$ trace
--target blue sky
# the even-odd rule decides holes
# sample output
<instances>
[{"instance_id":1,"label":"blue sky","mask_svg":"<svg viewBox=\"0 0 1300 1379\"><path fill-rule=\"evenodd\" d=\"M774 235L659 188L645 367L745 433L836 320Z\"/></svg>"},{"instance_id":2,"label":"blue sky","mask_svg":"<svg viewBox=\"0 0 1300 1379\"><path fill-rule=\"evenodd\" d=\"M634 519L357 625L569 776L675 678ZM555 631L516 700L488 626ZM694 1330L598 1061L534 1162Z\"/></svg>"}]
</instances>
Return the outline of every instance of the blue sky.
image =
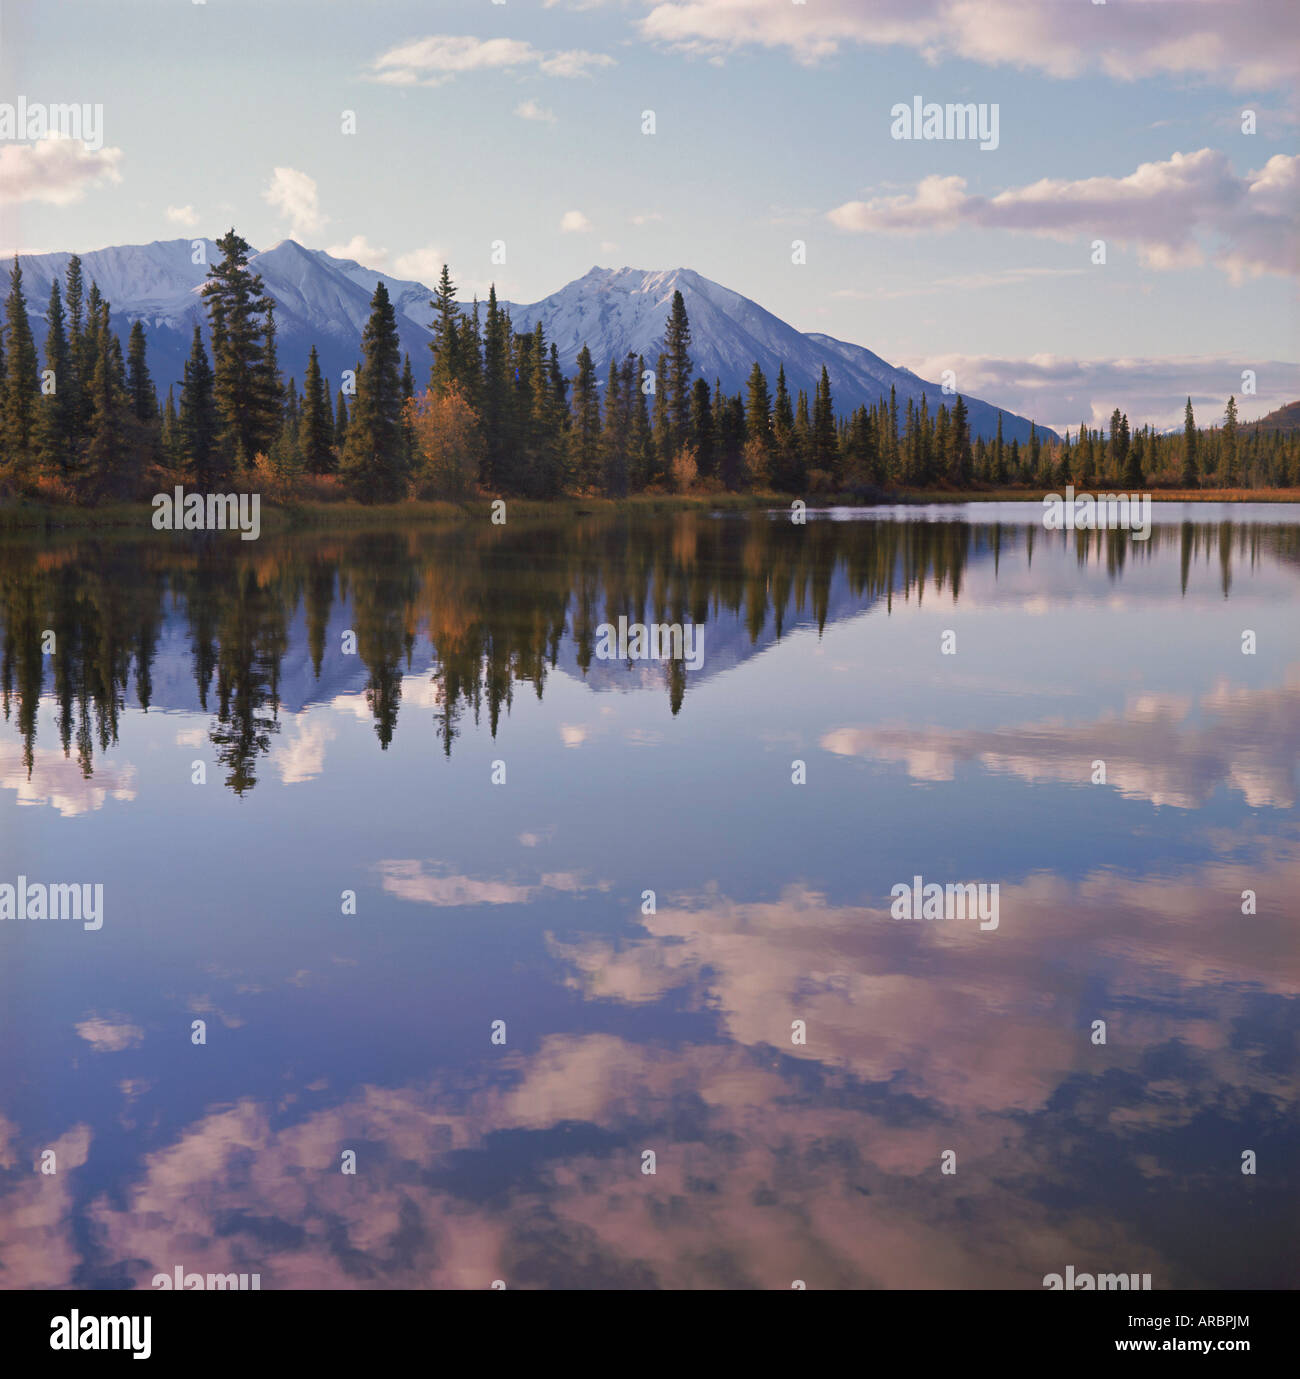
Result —
<instances>
[{"instance_id":1,"label":"blue sky","mask_svg":"<svg viewBox=\"0 0 1300 1379\"><path fill-rule=\"evenodd\" d=\"M1241 370L1257 371L1258 399L1242 399L1247 418L1300 394L1295 293L1297 5L1221 0L985 0L781 0L363 3L293 0L39 4L8 0L0 36L0 100L102 104L103 149L38 170L32 146L0 143L0 250L82 249L220 232L232 224L259 249L287 236L428 282L444 258L464 285L532 302L597 265L694 269L752 298L799 328L854 341L930 377L952 366L963 389L1064 427L1119 405L1164 425L1180 418L1182 397L1241 395ZM999 146L891 138L892 105L922 101L997 103ZM506 264L490 263L492 241L506 241ZM1107 240L1107 263L1090 262L1096 238ZM1257 133L1241 132L1244 109L1257 111ZM792 240L805 241L807 263L792 263ZM342 111L355 111L356 134L342 133ZM655 111L655 134L641 132L644 110Z\"/></svg>"}]
</instances>

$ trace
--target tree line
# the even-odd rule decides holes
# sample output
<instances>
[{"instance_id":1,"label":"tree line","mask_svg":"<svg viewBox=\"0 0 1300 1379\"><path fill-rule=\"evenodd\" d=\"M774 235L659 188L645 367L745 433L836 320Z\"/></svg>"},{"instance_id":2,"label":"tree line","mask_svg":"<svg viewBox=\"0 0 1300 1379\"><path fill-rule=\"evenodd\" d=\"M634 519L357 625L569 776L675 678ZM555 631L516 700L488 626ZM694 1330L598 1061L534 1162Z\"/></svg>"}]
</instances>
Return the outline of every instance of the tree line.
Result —
<instances>
[{"instance_id":1,"label":"tree line","mask_svg":"<svg viewBox=\"0 0 1300 1379\"><path fill-rule=\"evenodd\" d=\"M896 392L841 416L824 365L812 397L789 388L783 366L770 381L756 361L743 391L732 396L695 372L685 299L674 293L659 354L611 359L603 386L585 343L568 377L541 322L521 333L491 288L486 305L461 303L446 265L435 288L427 384L418 389L410 357L401 350L394 307L382 281L375 287L355 369L333 389L312 346L299 388L278 367L274 302L248 261L251 247L233 229L216 242L220 255L202 288L212 352L196 324L179 396L172 385L161 400L148 369L144 326L134 321L124 350L110 323L110 305L73 255L62 283L53 280L47 309L43 369L27 312L20 267L15 257L0 335L0 487L91 503L152 493L162 482L183 481L205 490L269 483L280 492L390 503L411 496L460 500L478 493L545 498L659 492L767 491L876 497L898 488L1205 487L1290 487L1300 482L1300 439L1239 423L1235 398L1229 398L1221 424L1198 429L1189 396L1181 434L1134 427L1117 407L1105 429L1084 424L1061 440L1032 426L1027 443L1004 442L1001 413L994 438L972 437L966 404L960 394L899 402Z\"/></svg>"}]
</instances>

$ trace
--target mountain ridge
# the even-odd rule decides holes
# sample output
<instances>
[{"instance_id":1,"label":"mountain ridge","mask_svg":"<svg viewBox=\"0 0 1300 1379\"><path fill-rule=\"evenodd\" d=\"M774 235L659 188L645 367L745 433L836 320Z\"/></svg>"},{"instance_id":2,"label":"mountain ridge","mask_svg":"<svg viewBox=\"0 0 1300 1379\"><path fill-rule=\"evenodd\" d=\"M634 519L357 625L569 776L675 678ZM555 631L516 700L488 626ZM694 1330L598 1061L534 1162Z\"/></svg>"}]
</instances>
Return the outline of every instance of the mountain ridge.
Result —
<instances>
[{"instance_id":1,"label":"mountain ridge","mask_svg":"<svg viewBox=\"0 0 1300 1379\"><path fill-rule=\"evenodd\" d=\"M860 404L873 405L895 387L901 411L925 395L932 413L943 398L941 387L889 362L865 347L819 333L802 333L751 299L688 268L653 270L596 267L534 303L500 302L518 331L531 330L540 319L549 340L556 343L562 366L571 377L578 351L587 344L602 385L612 356L621 360L629 350L645 356L647 369L655 367L674 290L682 290L692 331L691 356L698 374L732 394L743 390L754 362L759 362L773 389L778 367L784 367L791 395L803 390L812 398L823 364L828 370L837 414L846 415ZM432 289L417 280L399 278L286 238L248 258L276 303L277 345L283 375L301 380L309 348L316 344L323 371L336 389L343 370L355 366L375 284L383 280L393 302L402 349L410 354L417 381L422 384L428 364ZM81 256L86 282L96 281L111 305L111 326L124 339L135 319L145 325L150 369L161 396L181 381L195 323L208 328L200 290L210 264L220 257L213 240L178 239L92 250ZM30 316L43 322L52 278L64 276L70 251L18 256ZM1031 420L983 400L965 396L973 436L993 437L1001 411L1005 441L1027 441ZM1055 433L1040 425L1038 434L1046 439ZM40 345L45 332L34 326Z\"/></svg>"}]
</instances>

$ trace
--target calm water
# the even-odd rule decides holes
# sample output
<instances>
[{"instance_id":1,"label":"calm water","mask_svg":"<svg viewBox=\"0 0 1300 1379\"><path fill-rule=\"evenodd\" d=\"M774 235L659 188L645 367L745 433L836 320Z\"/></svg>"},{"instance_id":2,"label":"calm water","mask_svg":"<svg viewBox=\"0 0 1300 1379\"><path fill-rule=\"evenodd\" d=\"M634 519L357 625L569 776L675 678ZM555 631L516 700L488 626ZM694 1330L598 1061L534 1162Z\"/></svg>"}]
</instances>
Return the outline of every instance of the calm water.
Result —
<instances>
[{"instance_id":1,"label":"calm water","mask_svg":"<svg viewBox=\"0 0 1300 1379\"><path fill-rule=\"evenodd\" d=\"M148 1287L155 1272L260 1272L262 1287L507 1287L1041 1288L1045 1273L1149 1271L1154 1289L1296 1285L1297 758L1300 753L1300 529L1294 509L1162 510L1150 540L1043 532L1032 508L819 517L705 517L232 539L12 541L0 547L0 883L102 883L103 925L12 918L0 925L0 1286ZM700 667L602 659L598 625L620 617L703 627ZM925 882L998 884L998 921L892 918L892 887Z\"/></svg>"}]
</instances>

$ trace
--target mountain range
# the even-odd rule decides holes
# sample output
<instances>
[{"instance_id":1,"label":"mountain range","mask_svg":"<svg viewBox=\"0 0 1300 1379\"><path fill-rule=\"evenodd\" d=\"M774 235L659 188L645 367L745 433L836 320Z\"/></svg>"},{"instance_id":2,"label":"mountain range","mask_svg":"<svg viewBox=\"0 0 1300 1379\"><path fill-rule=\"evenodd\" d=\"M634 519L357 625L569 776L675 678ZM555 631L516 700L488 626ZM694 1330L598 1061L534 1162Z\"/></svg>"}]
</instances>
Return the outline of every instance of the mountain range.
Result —
<instances>
[{"instance_id":1,"label":"mountain range","mask_svg":"<svg viewBox=\"0 0 1300 1379\"><path fill-rule=\"evenodd\" d=\"M534 304L503 303L517 331L531 330L539 319L570 376L582 344L588 345L602 383L610 361L631 351L645 356L648 369L655 365L674 291L682 291L692 331L691 355L698 373L732 393L742 390L756 360L772 385L782 364L792 396L801 388L811 397L825 364L837 412L843 414L897 390L900 409L926 395L932 413L943 398L941 386L890 364L867 348L815 333L801 333L753 301L688 269L653 271L596 268ZM396 278L287 239L249 258L276 303L277 345L282 372L300 380L311 345L317 345L323 371L336 389L344 369L355 367L375 285L383 280L393 302L402 349L410 354L417 384L428 375L432 289L420 282ZM208 327L200 293L209 265L220 257L214 242L180 239L96 250L81 255L86 281L95 281L112 306L111 325L123 338L137 319L145 325L151 373L161 396L173 383L178 390L195 323ZM29 311L39 344L52 278L64 276L70 252L19 255ZM966 397L973 436L994 437L1000 409L985 401ZM1002 412L1005 440L1028 440L1030 419ZM205 262L193 262L200 243Z\"/></svg>"}]
</instances>

